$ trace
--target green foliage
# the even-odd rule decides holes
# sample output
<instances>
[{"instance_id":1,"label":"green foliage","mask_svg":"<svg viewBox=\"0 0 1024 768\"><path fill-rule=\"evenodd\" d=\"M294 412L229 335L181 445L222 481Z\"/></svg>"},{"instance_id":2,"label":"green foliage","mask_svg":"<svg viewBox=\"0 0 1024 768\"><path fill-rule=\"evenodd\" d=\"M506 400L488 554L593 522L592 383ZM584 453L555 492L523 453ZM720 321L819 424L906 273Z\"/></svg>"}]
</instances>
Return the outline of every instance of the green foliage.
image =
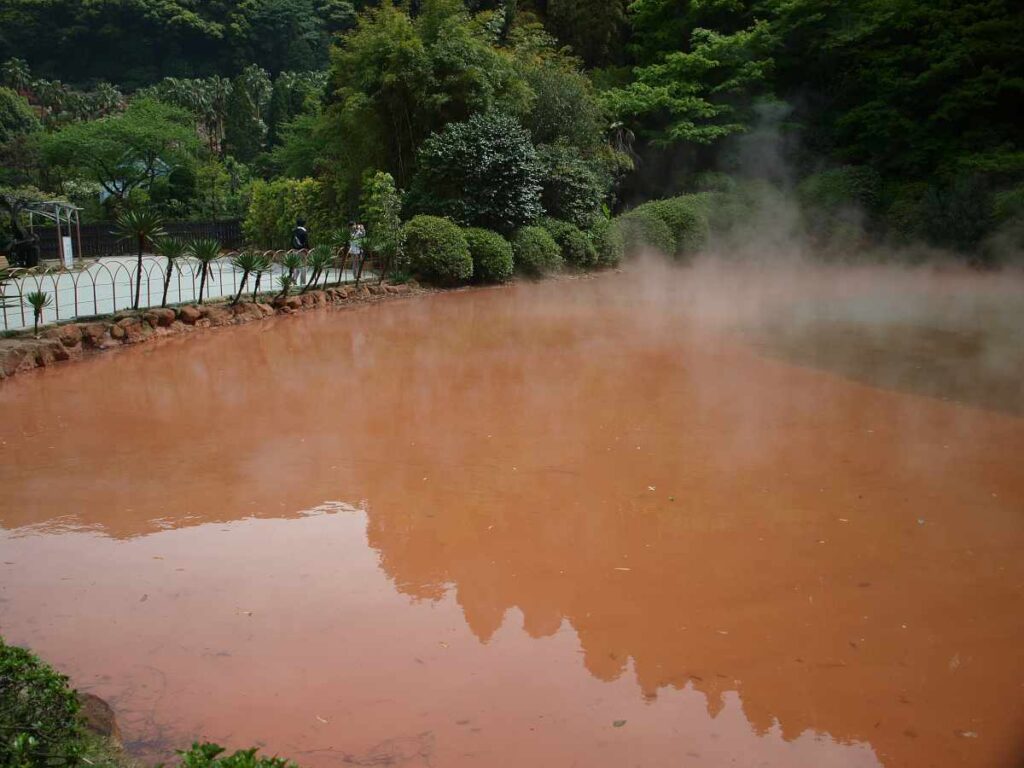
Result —
<instances>
[{"instance_id":1,"label":"green foliage","mask_svg":"<svg viewBox=\"0 0 1024 768\"><path fill-rule=\"evenodd\" d=\"M606 0L596 3L585 0L548 0L547 15L549 25L561 41L571 46L578 55L591 67L605 64L621 55L621 46L626 24L626 2L622 0Z\"/></svg>"},{"instance_id":2,"label":"green foliage","mask_svg":"<svg viewBox=\"0 0 1024 768\"><path fill-rule=\"evenodd\" d=\"M39 131L42 126L26 99L11 89L0 87L0 144L5 144L19 136Z\"/></svg>"},{"instance_id":3,"label":"green foliage","mask_svg":"<svg viewBox=\"0 0 1024 768\"><path fill-rule=\"evenodd\" d=\"M922 200L922 218L925 223L927 240L934 245L950 247L965 253L972 253L992 226L995 218L995 203L990 189L983 180L976 177L959 179L947 185L929 187Z\"/></svg>"},{"instance_id":4,"label":"green foliage","mask_svg":"<svg viewBox=\"0 0 1024 768\"><path fill-rule=\"evenodd\" d=\"M218 240L211 238L202 238L190 242L188 246L188 255L199 262L200 284L198 294L198 303L202 305L204 298L205 286L212 273L212 262L220 256L222 248L221 244Z\"/></svg>"},{"instance_id":5,"label":"green foliage","mask_svg":"<svg viewBox=\"0 0 1024 768\"><path fill-rule=\"evenodd\" d=\"M614 267L620 263L625 253L625 242L621 228L616 220L601 218L594 225L590 233L590 237L597 255L597 266L604 267Z\"/></svg>"},{"instance_id":6,"label":"green foliage","mask_svg":"<svg viewBox=\"0 0 1024 768\"><path fill-rule=\"evenodd\" d=\"M517 49L517 69L532 94L528 108L522 118L523 125L528 129L534 142L539 145L560 143L589 150L601 143L608 120L590 79L576 68L575 62L555 54L543 46L539 52Z\"/></svg>"},{"instance_id":7,"label":"green foliage","mask_svg":"<svg viewBox=\"0 0 1024 768\"><path fill-rule=\"evenodd\" d=\"M675 253L676 247L675 239L669 226L661 219L641 206L622 215L616 220L623 238L625 252L630 255L646 249L652 249L663 254L668 255Z\"/></svg>"},{"instance_id":8,"label":"green foliage","mask_svg":"<svg viewBox=\"0 0 1024 768\"><path fill-rule=\"evenodd\" d=\"M537 226L528 226L520 229L515 233L512 242L515 270L525 275L535 277L558 271L562 266L562 260L559 245L543 227Z\"/></svg>"},{"instance_id":9,"label":"green foliage","mask_svg":"<svg viewBox=\"0 0 1024 768\"><path fill-rule=\"evenodd\" d=\"M709 199L705 194L692 194L667 199L651 201L635 208L623 218L626 228L625 232L628 246L645 245L662 250L667 254L682 257L693 254L706 245L710 230L708 217ZM652 224L652 220L660 221L665 228Z\"/></svg>"},{"instance_id":10,"label":"green foliage","mask_svg":"<svg viewBox=\"0 0 1024 768\"><path fill-rule=\"evenodd\" d=\"M258 749L239 750L230 755L225 755L226 750L218 745L210 743L198 743L193 743L190 750L178 752L181 759L180 768L297 768L295 764L282 758L274 757L258 756Z\"/></svg>"},{"instance_id":11,"label":"green foliage","mask_svg":"<svg viewBox=\"0 0 1024 768\"><path fill-rule=\"evenodd\" d=\"M363 185L362 221L366 228L365 246L372 253L383 259L382 275L393 271L402 274L407 266L404 262L404 232L400 216L401 208L401 197L390 174L380 171L368 176Z\"/></svg>"},{"instance_id":12,"label":"green foliage","mask_svg":"<svg viewBox=\"0 0 1024 768\"><path fill-rule=\"evenodd\" d=\"M225 121L224 136L225 150L242 163L252 162L262 149L267 131L262 115L269 102L271 88L269 79L263 70L255 67L251 67L233 80L230 94L225 105Z\"/></svg>"},{"instance_id":13,"label":"green foliage","mask_svg":"<svg viewBox=\"0 0 1024 768\"><path fill-rule=\"evenodd\" d=\"M81 731L78 718L79 706L75 693L69 688L67 678L57 673L27 650L8 645L0 637L0 761L0 765L16 768L45 768L76 765L81 749Z\"/></svg>"},{"instance_id":14,"label":"green foliage","mask_svg":"<svg viewBox=\"0 0 1024 768\"><path fill-rule=\"evenodd\" d=\"M463 233L467 242L473 263L473 276L478 282L491 283L505 282L512 277L514 266L514 256L512 246L506 239L496 232L480 228L467 228Z\"/></svg>"},{"instance_id":15,"label":"green foliage","mask_svg":"<svg viewBox=\"0 0 1024 768\"><path fill-rule=\"evenodd\" d=\"M543 174L541 199L544 210L548 216L568 221L580 227L588 227L600 213L610 186L607 179L602 177L595 169L592 163L582 158L577 150L565 145L540 147L539 153Z\"/></svg>"},{"instance_id":16,"label":"green foliage","mask_svg":"<svg viewBox=\"0 0 1024 768\"><path fill-rule=\"evenodd\" d=\"M405 245L412 270L423 278L443 284L455 283L467 280L473 276L473 262L467 241L461 229L449 219L426 215L419 215L410 220L404 227Z\"/></svg>"},{"instance_id":17,"label":"green foliage","mask_svg":"<svg viewBox=\"0 0 1024 768\"><path fill-rule=\"evenodd\" d=\"M517 113L529 95L516 78L510 57L492 45L485 29L474 23L458 1L426 0L416 21L386 0L361 14L356 29L344 36L333 53L328 98L332 104L325 114L325 135L331 138L325 151L330 161L336 197L350 199L357 194L362 175L368 169L382 169L392 174L400 186L408 185L415 171L417 151L425 139L451 122L464 122L472 115L496 107Z\"/></svg>"},{"instance_id":18,"label":"green foliage","mask_svg":"<svg viewBox=\"0 0 1024 768\"><path fill-rule=\"evenodd\" d=\"M854 244L863 234L866 215L878 209L882 192L882 181L878 173L870 167L846 166L813 174L802 181L797 190L797 194L808 230L819 243L841 246L847 243Z\"/></svg>"},{"instance_id":19,"label":"green foliage","mask_svg":"<svg viewBox=\"0 0 1024 768\"><path fill-rule=\"evenodd\" d=\"M191 119L185 111L151 99L137 99L122 113L89 122L73 124L55 133L44 136L41 143L44 156L47 162L97 182L112 196L124 201L134 190L149 187L167 168L192 163L198 144Z\"/></svg>"},{"instance_id":20,"label":"green foliage","mask_svg":"<svg viewBox=\"0 0 1024 768\"><path fill-rule=\"evenodd\" d=\"M558 245L563 262L569 266L579 269L584 269L596 266L598 259L597 252L590 238L574 224L545 216L539 223L552 237Z\"/></svg>"},{"instance_id":21,"label":"green foliage","mask_svg":"<svg viewBox=\"0 0 1024 768\"><path fill-rule=\"evenodd\" d=\"M419 153L419 167L410 196L410 207L415 210L448 217L464 225L480 226L504 232L533 221L541 214L541 168L528 134L511 117L497 113L480 113L463 123L449 124L443 132L427 139Z\"/></svg>"},{"instance_id":22,"label":"green foliage","mask_svg":"<svg viewBox=\"0 0 1024 768\"><path fill-rule=\"evenodd\" d=\"M328 219L323 210L323 191L321 183L311 179L279 179L269 182L257 181L252 184L249 208L243 223L243 230L248 241L265 248L284 249L290 247L291 237L297 218L305 219L313 240L326 235Z\"/></svg>"},{"instance_id":23,"label":"green foliage","mask_svg":"<svg viewBox=\"0 0 1024 768\"><path fill-rule=\"evenodd\" d=\"M767 22L758 22L746 29L727 34L704 28L692 29L688 50L670 50L657 56L655 62L635 69L633 82L623 88L613 89L605 93L605 104L618 119L632 121L656 144L683 142L708 144L745 130L752 120L751 98L765 88L773 66L771 55L773 36Z\"/></svg>"}]
</instances>

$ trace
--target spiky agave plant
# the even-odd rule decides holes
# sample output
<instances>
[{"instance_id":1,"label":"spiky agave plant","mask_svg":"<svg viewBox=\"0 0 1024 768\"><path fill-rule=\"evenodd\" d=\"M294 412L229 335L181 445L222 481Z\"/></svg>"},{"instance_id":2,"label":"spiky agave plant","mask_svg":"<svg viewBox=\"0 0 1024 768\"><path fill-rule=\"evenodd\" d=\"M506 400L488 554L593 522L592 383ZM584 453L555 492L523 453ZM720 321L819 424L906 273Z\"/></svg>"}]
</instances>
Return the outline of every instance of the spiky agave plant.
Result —
<instances>
[{"instance_id":1,"label":"spiky agave plant","mask_svg":"<svg viewBox=\"0 0 1024 768\"><path fill-rule=\"evenodd\" d=\"M161 217L154 211L144 209L130 208L121 213L116 222L116 232L122 241L132 241L136 247L137 255L137 265L133 309L138 309L140 304L142 265L143 254L147 247L166 234Z\"/></svg>"},{"instance_id":2,"label":"spiky agave plant","mask_svg":"<svg viewBox=\"0 0 1024 768\"><path fill-rule=\"evenodd\" d=\"M186 242L179 238L173 237L163 237L154 242L154 248L157 254L161 256L166 260L164 282L161 303L160 307L166 307L169 288L173 272L180 269L179 260L187 254L188 248Z\"/></svg>"},{"instance_id":3,"label":"spiky agave plant","mask_svg":"<svg viewBox=\"0 0 1024 768\"><path fill-rule=\"evenodd\" d=\"M231 264L234 269L242 272L242 277L240 282L238 291L232 302L233 305L238 303L251 273L255 272L260 265L262 256L256 252L251 250L244 250L232 258Z\"/></svg>"},{"instance_id":4,"label":"spiky agave plant","mask_svg":"<svg viewBox=\"0 0 1024 768\"><path fill-rule=\"evenodd\" d=\"M27 294L25 298L26 302L33 310L34 324L34 335L38 338L38 330L44 309L52 304L54 298L49 293L37 290Z\"/></svg>"},{"instance_id":5,"label":"spiky agave plant","mask_svg":"<svg viewBox=\"0 0 1024 768\"><path fill-rule=\"evenodd\" d=\"M221 244L217 239L205 238L192 241L188 246L188 255L197 260L200 265L200 284L198 298L198 303L202 305L204 298L204 292L208 276L212 275L212 262L221 255Z\"/></svg>"},{"instance_id":6,"label":"spiky agave plant","mask_svg":"<svg viewBox=\"0 0 1024 768\"><path fill-rule=\"evenodd\" d=\"M318 245L309 252L307 261L308 265L312 272L309 282L303 287L303 293L311 287L315 287L322 275L325 275L334 257L331 247L327 245Z\"/></svg>"},{"instance_id":7,"label":"spiky agave plant","mask_svg":"<svg viewBox=\"0 0 1024 768\"><path fill-rule=\"evenodd\" d=\"M253 270L254 278L254 285L252 295L252 301L256 301L260 286L262 277L264 273L272 269L273 263L271 256L265 253L258 253L256 263Z\"/></svg>"},{"instance_id":8,"label":"spiky agave plant","mask_svg":"<svg viewBox=\"0 0 1024 768\"><path fill-rule=\"evenodd\" d=\"M278 280L281 290L279 296L283 297L287 296L295 280L288 274L279 276Z\"/></svg>"},{"instance_id":9,"label":"spiky agave plant","mask_svg":"<svg viewBox=\"0 0 1024 768\"><path fill-rule=\"evenodd\" d=\"M295 250L291 250L286 253L282 259L281 263L286 272L286 276L290 279L291 283L294 284L296 271L302 268L303 264L303 254Z\"/></svg>"}]
</instances>

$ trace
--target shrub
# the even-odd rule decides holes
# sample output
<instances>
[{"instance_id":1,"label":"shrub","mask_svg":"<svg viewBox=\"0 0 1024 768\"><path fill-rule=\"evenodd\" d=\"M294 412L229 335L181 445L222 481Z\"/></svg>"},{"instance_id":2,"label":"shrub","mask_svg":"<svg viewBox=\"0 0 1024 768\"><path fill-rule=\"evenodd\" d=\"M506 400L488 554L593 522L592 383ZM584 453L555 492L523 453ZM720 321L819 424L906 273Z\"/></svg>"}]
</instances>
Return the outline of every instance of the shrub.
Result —
<instances>
[{"instance_id":1,"label":"shrub","mask_svg":"<svg viewBox=\"0 0 1024 768\"><path fill-rule=\"evenodd\" d=\"M812 236L823 243L853 243L863 237L863 224L865 217L877 213L880 206L882 187L881 177L875 170L864 166L845 166L820 172L807 177L797 186L797 197L807 229Z\"/></svg>"},{"instance_id":2,"label":"shrub","mask_svg":"<svg viewBox=\"0 0 1024 768\"><path fill-rule=\"evenodd\" d=\"M310 233L311 241L315 243L326 235L328 227L328 218L324 213L323 189L320 182L310 179L278 179L270 182L256 181L252 187L250 204L243 225L245 236L250 242L259 247L284 249L290 247L292 233L297 219L304 218Z\"/></svg>"},{"instance_id":3,"label":"shrub","mask_svg":"<svg viewBox=\"0 0 1024 768\"><path fill-rule=\"evenodd\" d=\"M705 171L695 175L692 185L694 192L710 192L731 193L736 191L738 186L737 181L734 177L726 173L714 171Z\"/></svg>"},{"instance_id":4,"label":"shrub","mask_svg":"<svg viewBox=\"0 0 1024 768\"><path fill-rule=\"evenodd\" d=\"M992 194L983 180L977 178L958 179L945 186L932 185L922 198L922 210L925 232L930 243L937 246L953 248L962 252L971 251L991 229L995 213L995 202Z\"/></svg>"},{"instance_id":5,"label":"shrub","mask_svg":"<svg viewBox=\"0 0 1024 768\"><path fill-rule=\"evenodd\" d=\"M191 750L178 752L181 758L180 768L295 768L295 764L283 758L258 756L257 749L240 750L230 755L223 756L226 750L215 743L193 743Z\"/></svg>"},{"instance_id":6,"label":"shrub","mask_svg":"<svg viewBox=\"0 0 1024 768\"><path fill-rule=\"evenodd\" d=\"M645 203L637 208L663 221L671 232L675 247L672 255L681 256L692 254L706 245L709 234L708 212L709 198L702 194L692 194Z\"/></svg>"},{"instance_id":7,"label":"shrub","mask_svg":"<svg viewBox=\"0 0 1024 768\"><path fill-rule=\"evenodd\" d=\"M601 211L601 207L608 189L608 183L593 166L581 157L578 149L561 145L540 147L538 151L543 170L542 193L541 197L544 210L548 216L570 222L578 227L584 228L590 226Z\"/></svg>"},{"instance_id":8,"label":"shrub","mask_svg":"<svg viewBox=\"0 0 1024 768\"><path fill-rule=\"evenodd\" d=\"M451 283L469 279L473 274L473 263L467 241L461 229L450 220L433 216L421 215L413 218L404 226L405 246L412 270L423 278L441 283Z\"/></svg>"},{"instance_id":9,"label":"shrub","mask_svg":"<svg viewBox=\"0 0 1024 768\"><path fill-rule=\"evenodd\" d=\"M556 271L561 267L562 263L558 244L546 230L538 226L527 226L517 231L512 241L515 266L516 270L526 275L537 276Z\"/></svg>"},{"instance_id":10,"label":"shrub","mask_svg":"<svg viewBox=\"0 0 1024 768\"><path fill-rule=\"evenodd\" d=\"M81 750L78 700L66 677L57 673L27 650L7 645L0 638L0 765L22 768L40 768L56 764L74 764Z\"/></svg>"},{"instance_id":11,"label":"shrub","mask_svg":"<svg viewBox=\"0 0 1024 768\"><path fill-rule=\"evenodd\" d=\"M424 142L418 156L419 169L413 181L408 204L414 211L448 217L464 225L484 227L501 232L508 232L541 216L541 168L529 135L513 118L499 113L476 113L467 122L449 124L443 131L432 135Z\"/></svg>"},{"instance_id":12,"label":"shrub","mask_svg":"<svg viewBox=\"0 0 1024 768\"><path fill-rule=\"evenodd\" d=\"M551 218L543 218L540 224L552 237L558 245L564 262L570 266L580 269L584 269L597 265L597 254L592 242L578 227L569 222Z\"/></svg>"},{"instance_id":13,"label":"shrub","mask_svg":"<svg viewBox=\"0 0 1024 768\"><path fill-rule=\"evenodd\" d=\"M668 255L675 253L675 240L671 230L666 223L649 211L635 209L617 218L617 222L623 237L626 252L631 254L649 248Z\"/></svg>"},{"instance_id":14,"label":"shrub","mask_svg":"<svg viewBox=\"0 0 1024 768\"><path fill-rule=\"evenodd\" d=\"M594 226L590 233L590 237L596 253L598 266L610 267L618 265L624 256L625 244L621 228L617 222L611 219L601 218Z\"/></svg>"},{"instance_id":15,"label":"shrub","mask_svg":"<svg viewBox=\"0 0 1024 768\"><path fill-rule=\"evenodd\" d=\"M512 246L506 239L496 232L479 228L469 228L463 232L471 254L474 278L481 282L503 282L512 277L514 265L514 258Z\"/></svg>"}]
</instances>

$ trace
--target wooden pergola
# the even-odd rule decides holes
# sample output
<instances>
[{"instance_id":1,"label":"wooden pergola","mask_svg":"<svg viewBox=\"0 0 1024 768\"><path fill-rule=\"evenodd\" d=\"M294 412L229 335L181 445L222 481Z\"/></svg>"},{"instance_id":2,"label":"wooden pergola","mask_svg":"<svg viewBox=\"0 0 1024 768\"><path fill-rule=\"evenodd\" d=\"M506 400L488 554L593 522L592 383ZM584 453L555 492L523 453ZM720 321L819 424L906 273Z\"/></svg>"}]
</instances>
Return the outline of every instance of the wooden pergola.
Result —
<instances>
[{"instance_id":1,"label":"wooden pergola","mask_svg":"<svg viewBox=\"0 0 1024 768\"><path fill-rule=\"evenodd\" d=\"M35 236L34 221L36 216L56 223L57 231L57 244L59 257L62 265L70 266L64 243L64 224L68 236L74 238L72 250L72 257L76 252L81 258L82 252L80 214L81 209L74 205L65 201L55 200L51 201L34 202L25 207L29 218L29 230Z\"/></svg>"}]
</instances>

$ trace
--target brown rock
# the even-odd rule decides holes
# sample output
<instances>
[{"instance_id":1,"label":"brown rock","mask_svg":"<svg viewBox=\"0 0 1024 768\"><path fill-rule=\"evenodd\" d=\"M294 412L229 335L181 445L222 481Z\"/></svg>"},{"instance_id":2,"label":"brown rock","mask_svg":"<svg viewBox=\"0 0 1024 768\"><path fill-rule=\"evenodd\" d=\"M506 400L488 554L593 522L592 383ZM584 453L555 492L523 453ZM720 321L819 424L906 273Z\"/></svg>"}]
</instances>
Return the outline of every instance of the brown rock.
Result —
<instances>
[{"instance_id":1,"label":"brown rock","mask_svg":"<svg viewBox=\"0 0 1024 768\"><path fill-rule=\"evenodd\" d=\"M118 750L123 750L122 736L113 710L107 702L95 695L88 693L78 692L77 696L81 707L81 716L87 730L92 733L105 739Z\"/></svg>"},{"instance_id":2,"label":"brown rock","mask_svg":"<svg viewBox=\"0 0 1024 768\"><path fill-rule=\"evenodd\" d=\"M274 308L270 304L264 303L257 303L256 306L263 317L267 317L274 314Z\"/></svg>"},{"instance_id":3,"label":"brown rock","mask_svg":"<svg viewBox=\"0 0 1024 768\"><path fill-rule=\"evenodd\" d=\"M204 317L210 321L211 326L217 327L230 324L233 318L232 312L227 307L206 307L204 310Z\"/></svg>"},{"instance_id":4,"label":"brown rock","mask_svg":"<svg viewBox=\"0 0 1024 768\"><path fill-rule=\"evenodd\" d=\"M111 336L114 338L122 339L124 343L133 343L139 341L151 332L152 328L139 317L127 317L115 322L111 330ZM117 331L121 328L121 332Z\"/></svg>"},{"instance_id":5,"label":"brown rock","mask_svg":"<svg viewBox=\"0 0 1024 768\"><path fill-rule=\"evenodd\" d=\"M202 316L200 310L195 306L188 305L179 308L177 312L178 319L184 323L190 325L194 325Z\"/></svg>"},{"instance_id":6,"label":"brown rock","mask_svg":"<svg viewBox=\"0 0 1024 768\"><path fill-rule=\"evenodd\" d=\"M369 288L370 293L374 295L382 295L386 293L386 288L382 285L376 284L372 284Z\"/></svg>"},{"instance_id":7,"label":"brown rock","mask_svg":"<svg viewBox=\"0 0 1024 768\"><path fill-rule=\"evenodd\" d=\"M303 304L301 297L297 296L290 296L285 299L284 306L289 309L294 310L301 308Z\"/></svg>"},{"instance_id":8,"label":"brown rock","mask_svg":"<svg viewBox=\"0 0 1024 768\"><path fill-rule=\"evenodd\" d=\"M169 327L175 321L176 317L175 310L168 308L156 308L148 311L144 314L144 318L153 328L160 327Z\"/></svg>"},{"instance_id":9,"label":"brown rock","mask_svg":"<svg viewBox=\"0 0 1024 768\"><path fill-rule=\"evenodd\" d=\"M108 326L104 323L97 322L82 325L83 342L93 347L100 347L107 337L108 331Z\"/></svg>"},{"instance_id":10,"label":"brown rock","mask_svg":"<svg viewBox=\"0 0 1024 768\"><path fill-rule=\"evenodd\" d=\"M20 370L24 370L25 361L31 359L31 367L35 366L34 350L27 344L20 340L11 339L0 341L0 378L6 378L13 375Z\"/></svg>"},{"instance_id":11,"label":"brown rock","mask_svg":"<svg viewBox=\"0 0 1024 768\"><path fill-rule=\"evenodd\" d=\"M48 330L44 335L48 338L53 338L59 340L65 347L74 347L80 344L83 338L83 330L81 326L77 324L68 324Z\"/></svg>"}]
</instances>

